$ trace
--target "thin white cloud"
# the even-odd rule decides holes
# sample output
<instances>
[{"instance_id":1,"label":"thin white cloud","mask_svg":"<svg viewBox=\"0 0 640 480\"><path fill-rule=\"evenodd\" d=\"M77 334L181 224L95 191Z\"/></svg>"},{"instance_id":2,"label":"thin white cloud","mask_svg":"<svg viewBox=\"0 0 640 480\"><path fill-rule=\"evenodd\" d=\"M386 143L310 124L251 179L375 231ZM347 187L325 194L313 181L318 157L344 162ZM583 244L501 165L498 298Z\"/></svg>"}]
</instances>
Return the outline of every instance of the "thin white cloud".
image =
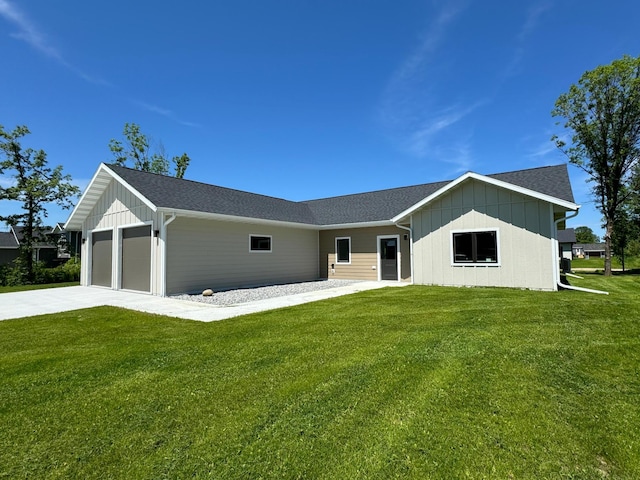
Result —
<instances>
[{"instance_id":1,"label":"thin white cloud","mask_svg":"<svg viewBox=\"0 0 640 480\"><path fill-rule=\"evenodd\" d=\"M453 140L446 135L449 128L460 122L488 100L470 101L462 99L454 99L443 105L441 96L437 92L443 87L440 73L444 67L440 63L435 64L434 59L439 53L440 46L447 42L456 19L464 12L466 4L460 2L446 2L434 13L421 38L414 49L403 59L392 73L389 81L382 95L379 111L379 118L387 132L398 144L401 149L414 156L432 158L441 141L449 147L457 144L457 140ZM460 152L466 149L460 148L455 154L455 158L461 158ZM464 164L466 159L457 163Z\"/></svg>"},{"instance_id":2,"label":"thin white cloud","mask_svg":"<svg viewBox=\"0 0 640 480\"><path fill-rule=\"evenodd\" d=\"M526 18L516 38L517 38L518 42L524 42L532 33L537 27L541 16L553 7L552 6L551 2L545 1L535 5L528 10Z\"/></svg>"},{"instance_id":3,"label":"thin white cloud","mask_svg":"<svg viewBox=\"0 0 640 480\"><path fill-rule=\"evenodd\" d=\"M503 79L513 77L520 73L522 62L525 56L526 51L524 46L529 38L538 27L541 19L545 13L553 8L552 2L546 0L537 3L528 9L525 19L518 32L515 38L515 45L513 54L504 69L502 75Z\"/></svg>"},{"instance_id":4,"label":"thin white cloud","mask_svg":"<svg viewBox=\"0 0 640 480\"><path fill-rule=\"evenodd\" d=\"M143 109L148 111L162 116L172 120L182 125L190 127L199 128L202 126L196 123L182 120L175 115L172 110L153 104L137 100L132 99L131 102L135 105Z\"/></svg>"},{"instance_id":5,"label":"thin white cloud","mask_svg":"<svg viewBox=\"0 0 640 480\"><path fill-rule=\"evenodd\" d=\"M547 137L547 140L541 142L537 145L532 148L530 148L527 157L534 158L543 159L553 154L555 158L551 161L557 163L557 157L560 152L555 143L551 138L552 134L548 132L545 132L545 136ZM568 134L564 134L560 136L559 135L559 139L566 142L570 140L570 136Z\"/></svg>"},{"instance_id":6,"label":"thin white cloud","mask_svg":"<svg viewBox=\"0 0 640 480\"><path fill-rule=\"evenodd\" d=\"M477 109L487 103L487 101L479 101L471 105L465 106L455 105L445 109L433 116L425 119L420 127L410 135L408 143L409 150L416 156L423 157L433 151L438 136L449 127L459 122L472 113Z\"/></svg>"},{"instance_id":7,"label":"thin white cloud","mask_svg":"<svg viewBox=\"0 0 640 480\"><path fill-rule=\"evenodd\" d=\"M158 114L170 118L174 116L171 110L158 106L157 105L135 100L131 100L134 104L150 112Z\"/></svg>"},{"instance_id":8,"label":"thin white cloud","mask_svg":"<svg viewBox=\"0 0 640 480\"><path fill-rule=\"evenodd\" d=\"M446 35L447 28L463 10L462 5L448 4L443 7L437 14L435 19L426 31L422 41L413 53L409 55L394 73L391 83L392 89L395 84L410 80L423 69L430 55L435 51Z\"/></svg>"},{"instance_id":9,"label":"thin white cloud","mask_svg":"<svg viewBox=\"0 0 640 480\"><path fill-rule=\"evenodd\" d=\"M84 80L90 83L103 86L111 86L111 84L105 80L88 74L77 67L69 63L47 37L28 17L23 11L7 0L0 0L0 17L3 17L17 28L16 32L10 33L10 37L23 41L36 50L59 63Z\"/></svg>"},{"instance_id":10,"label":"thin white cloud","mask_svg":"<svg viewBox=\"0 0 640 480\"><path fill-rule=\"evenodd\" d=\"M49 43L45 36L29 19L23 12L7 0L0 0L0 15L13 24L18 28L17 32L10 34L13 38L21 40L48 56L57 60L62 61L62 57L59 51Z\"/></svg>"}]
</instances>

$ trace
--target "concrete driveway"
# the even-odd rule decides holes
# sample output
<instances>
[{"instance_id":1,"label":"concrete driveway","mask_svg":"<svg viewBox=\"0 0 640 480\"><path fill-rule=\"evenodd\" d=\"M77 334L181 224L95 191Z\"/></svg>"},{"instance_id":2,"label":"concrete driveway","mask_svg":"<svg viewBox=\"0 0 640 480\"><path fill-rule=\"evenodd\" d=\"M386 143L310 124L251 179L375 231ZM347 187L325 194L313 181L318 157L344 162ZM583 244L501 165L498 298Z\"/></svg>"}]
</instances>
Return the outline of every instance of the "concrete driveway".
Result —
<instances>
[{"instance_id":1,"label":"concrete driveway","mask_svg":"<svg viewBox=\"0 0 640 480\"><path fill-rule=\"evenodd\" d=\"M359 282L350 285L304 293L273 298L229 306L220 306L137 293L118 291L96 287L88 287L76 286L0 294L0 320L47 314L106 305L120 307L150 313L206 322L220 320L257 312L307 303L368 290L392 286L406 286L406 283L390 282Z\"/></svg>"}]
</instances>

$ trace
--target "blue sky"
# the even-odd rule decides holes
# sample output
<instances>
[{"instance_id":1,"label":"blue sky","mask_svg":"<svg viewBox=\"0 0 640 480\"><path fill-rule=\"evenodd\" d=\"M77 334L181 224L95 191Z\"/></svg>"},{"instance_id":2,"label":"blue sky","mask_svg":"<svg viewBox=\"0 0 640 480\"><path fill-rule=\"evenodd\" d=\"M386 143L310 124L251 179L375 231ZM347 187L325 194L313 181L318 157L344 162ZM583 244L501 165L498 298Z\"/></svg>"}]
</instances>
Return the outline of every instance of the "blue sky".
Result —
<instances>
[{"instance_id":1,"label":"blue sky","mask_svg":"<svg viewBox=\"0 0 640 480\"><path fill-rule=\"evenodd\" d=\"M51 165L61 164L79 186L85 188L100 162L113 160L107 145L111 138L120 138L124 122L134 122L171 156L187 152L192 160L185 178L293 200L302 200L452 179L469 170L485 174L563 163L567 160L550 142L551 135L563 133L550 114L555 101L583 72L627 54L637 56L640 49L640 3L635 1L556 0L530 1L482 0L438 1L326 0L181 2L113 0L109 2L30 0L0 0L0 46L4 66L0 84L0 123L9 129L23 123L33 131L22 144L46 151ZM581 170L569 166L575 198L584 208L568 226L587 225L601 234L600 221ZM68 213L51 207L48 223L66 220ZM0 214L15 208L4 203Z\"/></svg>"}]
</instances>

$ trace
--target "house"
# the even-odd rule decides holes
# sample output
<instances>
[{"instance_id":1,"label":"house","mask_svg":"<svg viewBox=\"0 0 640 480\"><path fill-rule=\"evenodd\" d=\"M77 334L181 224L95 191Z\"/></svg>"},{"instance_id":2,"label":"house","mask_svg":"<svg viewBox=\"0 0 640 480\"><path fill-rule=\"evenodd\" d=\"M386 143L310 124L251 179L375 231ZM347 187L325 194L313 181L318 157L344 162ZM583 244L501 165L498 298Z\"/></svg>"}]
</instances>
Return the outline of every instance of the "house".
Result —
<instances>
[{"instance_id":1,"label":"house","mask_svg":"<svg viewBox=\"0 0 640 480\"><path fill-rule=\"evenodd\" d=\"M575 243L572 249L574 258L604 258L605 254L605 243L599 243L587 244Z\"/></svg>"},{"instance_id":2,"label":"house","mask_svg":"<svg viewBox=\"0 0 640 480\"><path fill-rule=\"evenodd\" d=\"M557 291L559 278L557 230L569 211L577 214L566 165L530 169L489 175L467 172L455 180L298 202L134 170L120 166L101 164L63 228L81 231L82 268L81 284L166 295L200 291L206 288L220 289L313 280L320 278L384 280L430 285L497 286Z\"/></svg>"},{"instance_id":3,"label":"house","mask_svg":"<svg viewBox=\"0 0 640 480\"><path fill-rule=\"evenodd\" d=\"M49 227L36 228L33 236L37 238L33 245L33 255L35 261L42 262L48 266L53 266L58 263L61 258L59 254L60 250L55 234L53 235L54 230ZM11 226L9 232L0 232L0 265L9 264L18 258L20 245L24 238L24 227L20 226Z\"/></svg>"},{"instance_id":4,"label":"house","mask_svg":"<svg viewBox=\"0 0 640 480\"><path fill-rule=\"evenodd\" d=\"M18 240L15 235L12 229L11 231L7 232L0 232L0 265L4 265L12 263L19 255L19 244Z\"/></svg>"},{"instance_id":5,"label":"house","mask_svg":"<svg viewBox=\"0 0 640 480\"><path fill-rule=\"evenodd\" d=\"M51 231L50 236L56 242L58 251L57 256L58 259L69 259L72 257L76 257L80 258L81 248L80 249L81 241L81 231L70 231L65 229L63 223L58 222Z\"/></svg>"},{"instance_id":6,"label":"house","mask_svg":"<svg viewBox=\"0 0 640 480\"><path fill-rule=\"evenodd\" d=\"M572 260L573 256L573 246L576 242L576 237L574 228L568 228L563 230L558 230L558 237L559 249L561 258Z\"/></svg>"}]
</instances>

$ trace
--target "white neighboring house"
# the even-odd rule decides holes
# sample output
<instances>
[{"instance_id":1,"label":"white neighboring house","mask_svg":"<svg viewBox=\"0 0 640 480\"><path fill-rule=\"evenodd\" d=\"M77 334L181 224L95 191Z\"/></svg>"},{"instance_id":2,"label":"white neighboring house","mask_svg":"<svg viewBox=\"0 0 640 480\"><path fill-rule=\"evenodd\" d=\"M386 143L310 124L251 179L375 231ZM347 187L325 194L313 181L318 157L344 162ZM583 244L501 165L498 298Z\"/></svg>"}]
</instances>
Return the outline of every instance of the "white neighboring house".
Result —
<instances>
[{"instance_id":1,"label":"white neighboring house","mask_svg":"<svg viewBox=\"0 0 640 480\"><path fill-rule=\"evenodd\" d=\"M552 291L558 289L559 271L558 224L563 224L567 214L578 214L565 164L489 175L468 172L453 180L300 202L296 202L102 163L63 228L81 231L82 267L81 284L162 295L200 291L206 288L221 289L332 278L397 281L433 285L516 287Z\"/></svg>"}]
</instances>

